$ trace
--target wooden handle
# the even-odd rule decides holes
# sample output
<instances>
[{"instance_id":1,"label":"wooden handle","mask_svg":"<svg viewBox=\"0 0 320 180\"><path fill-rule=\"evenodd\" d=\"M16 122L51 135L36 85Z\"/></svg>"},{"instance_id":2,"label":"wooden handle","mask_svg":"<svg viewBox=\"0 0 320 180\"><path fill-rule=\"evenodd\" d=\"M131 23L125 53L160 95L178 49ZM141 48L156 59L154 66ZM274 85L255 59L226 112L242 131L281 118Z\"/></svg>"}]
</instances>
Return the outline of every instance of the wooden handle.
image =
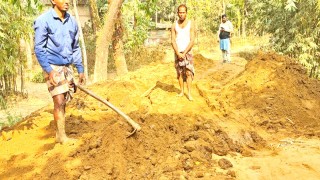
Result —
<instances>
[{"instance_id":1,"label":"wooden handle","mask_svg":"<svg viewBox=\"0 0 320 180\"><path fill-rule=\"evenodd\" d=\"M82 85L76 85L78 88L87 94L94 98L103 103L119 114L121 116L130 124L134 127L133 128L139 131L141 130L141 128L139 124L138 124L134 121L128 116L113 105L109 102L108 101L103 99L97 95L81 86Z\"/></svg>"}]
</instances>

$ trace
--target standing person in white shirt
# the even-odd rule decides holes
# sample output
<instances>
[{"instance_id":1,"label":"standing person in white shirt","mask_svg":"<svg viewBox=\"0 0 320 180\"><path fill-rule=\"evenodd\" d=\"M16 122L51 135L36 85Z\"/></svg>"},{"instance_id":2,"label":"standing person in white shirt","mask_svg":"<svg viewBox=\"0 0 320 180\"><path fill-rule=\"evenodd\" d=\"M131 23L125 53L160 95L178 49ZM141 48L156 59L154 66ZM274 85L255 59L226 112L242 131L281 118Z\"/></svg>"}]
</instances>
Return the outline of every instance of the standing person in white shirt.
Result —
<instances>
[{"instance_id":1,"label":"standing person in white shirt","mask_svg":"<svg viewBox=\"0 0 320 180\"><path fill-rule=\"evenodd\" d=\"M221 23L219 27L218 34L218 42L220 42L220 48L222 52L222 58L224 63L226 62L230 63L231 62L230 53L231 39L231 35L233 31L233 27L232 23L228 20L226 15L224 13L221 17Z\"/></svg>"},{"instance_id":2,"label":"standing person in white shirt","mask_svg":"<svg viewBox=\"0 0 320 180\"><path fill-rule=\"evenodd\" d=\"M195 34L194 22L186 18L187 14L187 5L181 4L178 8L178 14L179 20L172 24L171 33L171 41L175 54L175 66L177 74L177 77L181 91L177 96L184 96L184 82L186 82L188 90L187 96L190 101L194 101L191 95L191 86L194 75L193 57L191 50L194 44Z\"/></svg>"}]
</instances>

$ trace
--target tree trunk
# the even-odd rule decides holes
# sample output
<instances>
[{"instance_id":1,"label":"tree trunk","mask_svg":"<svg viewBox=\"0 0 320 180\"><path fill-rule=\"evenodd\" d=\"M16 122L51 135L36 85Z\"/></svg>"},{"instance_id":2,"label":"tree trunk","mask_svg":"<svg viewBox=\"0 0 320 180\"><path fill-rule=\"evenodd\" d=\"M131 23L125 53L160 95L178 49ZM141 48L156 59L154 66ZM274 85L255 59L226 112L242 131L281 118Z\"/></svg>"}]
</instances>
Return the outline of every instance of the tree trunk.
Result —
<instances>
[{"instance_id":1,"label":"tree trunk","mask_svg":"<svg viewBox=\"0 0 320 180\"><path fill-rule=\"evenodd\" d=\"M115 24L115 29L113 45L113 57L114 57L117 74L119 76L127 74L128 72L126 61L123 49L123 43L122 39L123 35L123 26L121 16L121 11L119 11L118 14L117 18L117 22Z\"/></svg>"},{"instance_id":2,"label":"tree trunk","mask_svg":"<svg viewBox=\"0 0 320 180\"><path fill-rule=\"evenodd\" d=\"M243 14L242 21L242 36L245 37L246 37L247 33L246 32L246 28L247 14L247 0L244 0Z\"/></svg>"},{"instance_id":3,"label":"tree trunk","mask_svg":"<svg viewBox=\"0 0 320 180\"><path fill-rule=\"evenodd\" d=\"M90 0L90 4L89 6L92 25L93 30L96 35L96 32L100 29L101 25L100 18L98 12L96 1L97 0Z\"/></svg>"},{"instance_id":4,"label":"tree trunk","mask_svg":"<svg viewBox=\"0 0 320 180\"><path fill-rule=\"evenodd\" d=\"M76 0L73 0L74 10L75 16L78 23L79 31L79 37L82 47L81 49L82 53L84 69L84 74L86 79L88 79L88 75L87 60L86 48L84 38L83 36L81 24L77 8Z\"/></svg>"},{"instance_id":5,"label":"tree trunk","mask_svg":"<svg viewBox=\"0 0 320 180\"><path fill-rule=\"evenodd\" d=\"M19 58L19 63L20 67L18 67L17 72L20 72L20 89L22 93L25 88L24 81L24 70L23 66L25 62L24 57L25 59L24 54L26 51L26 40L24 39L20 39L18 56ZM17 91L16 87L15 90L16 91Z\"/></svg>"},{"instance_id":6,"label":"tree trunk","mask_svg":"<svg viewBox=\"0 0 320 180\"><path fill-rule=\"evenodd\" d=\"M26 52L27 64L27 69L30 69L28 70L32 69L33 65L32 52L32 48L30 47L33 47L33 40L32 33L29 33L29 39L26 40L26 45L25 43L26 48Z\"/></svg>"},{"instance_id":7,"label":"tree trunk","mask_svg":"<svg viewBox=\"0 0 320 180\"><path fill-rule=\"evenodd\" d=\"M155 23L157 29L158 17L158 11L156 9L155 19Z\"/></svg>"},{"instance_id":8,"label":"tree trunk","mask_svg":"<svg viewBox=\"0 0 320 180\"><path fill-rule=\"evenodd\" d=\"M223 0L222 4L223 8L223 14L226 14L226 5L224 0Z\"/></svg>"},{"instance_id":9,"label":"tree trunk","mask_svg":"<svg viewBox=\"0 0 320 180\"><path fill-rule=\"evenodd\" d=\"M21 79L21 90L20 88L22 94L23 91L24 93L25 88L24 75L23 66L24 65L20 64L20 71L21 75L20 73Z\"/></svg>"},{"instance_id":10,"label":"tree trunk","mask_svg":"<svg viewBox=\"0 0 320 180\"><path fill-rule=\"evenodd\" d=\"M108 12L106 16L104 19L104 25L102 29L97 33L96 50L96 56L94 74L94 82L104 81L107 80L107 71L109 46L111 43L114 30L115 21L117 18L118 13L120 10L123 0L113 0L110 4Z\"/></svg>"},{"instance_id":11,"label":"tree trunk","mask_svg":"<svg viewBox=\"0 0 320 180\"><path fill-rule=\"evenodd\" d=\"M137 23L136 13L134 13L133 17L134 15L133 19L134 19L133 25L133 29L136 29Z\"/></svg>"},{"instance_id":12,"label":"tree trunk","mask_svg":"<svg viewBox=\"0 0 320 180\"><path fill-rule=\"evenodd\" d=\"M243 19L242 22L242 36L245 37L246 37L246 26L245 19Z\"/></svg>"}]
</instances>

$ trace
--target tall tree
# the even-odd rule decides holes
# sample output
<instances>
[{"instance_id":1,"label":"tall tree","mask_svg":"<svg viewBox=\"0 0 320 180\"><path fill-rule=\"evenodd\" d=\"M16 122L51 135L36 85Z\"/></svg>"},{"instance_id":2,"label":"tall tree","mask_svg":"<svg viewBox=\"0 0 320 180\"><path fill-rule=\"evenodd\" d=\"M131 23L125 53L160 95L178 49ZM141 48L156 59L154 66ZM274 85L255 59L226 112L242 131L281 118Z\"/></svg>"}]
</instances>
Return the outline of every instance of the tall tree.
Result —
<instances>
[{"instance_id":1,"label":"tall tree","mask_svg":"<svg viewBox=\"0 0 320 180\"><path fill-rule=\"evenodd\" d=\"M117 19L118 13L120 10L123 0L112 0L108 11L104 19L104 24L97 34L96 49L96 56L94 74L94 82L104 81L107 80L108 72L107 68L108 62L109 45L111 44L113 33L114 33L115 21Z\"/></svg>"},{"instance_id":2,"label":"tall tree","mask_svg":"<svg viewBox=\"0 0 320 180\"><path fill-rule=\"evenodd\" d=\"M90 0L89 8L90 12L91 19L92 25L93 30L96 35L96 32L100 29L101 25L101 23L99 15L97 6L96 1L97 0Z\"/></svg>"},{"instance_id":3,"label":"tall tree","mask_svg":"<svg viewBox=\"0 0 320 180\"><path fill-rule=\"evenodd\" d=\"M73 0L74 11L76 19L78 23L79 33L80 36L79 37L82 47L81 49L82 53L83 62L84 66L84 70L85 78L88 79L88 69L87 64L88 66L87 59L86 48L84 38L83 36L81 24L78 12L77 5L77 1L75 0Z\"/></svg>"},{"instance_id":4,"label":"tall tree","mask_svg":"<svg viewBox=\"0 0 320 180\"><path fill-rule=\"evenodd\" d=\"M26 51L27 63L27 67L28 69L32 69L33 65L32 52L32 48L30 47L33 47L33 36L31 32L29 33L29 37L26 41Z\"/></svg>"},{"instance_id":5,"label":"tall tree","mask_svg":"<svg viewBox=\"0 0 320 180\"><path fill-rule=\"evenodd\" d=\"M229 13L230 19L232 19L235 23L234 22L235 28L235 30L238 30L238 34L243 36L244 38L246 35L246 27L247 19L248 11L247 13L248 0L230 0L230 6Z\"/></svg>"},{"instance_id":6,"label":"tall tree","mask_svg":"<svg viewBox=\"0 0 320 180\"><path fill-rule=\"evenodd\" d=\"M121 16L121 11L119 11L117 17L117 19L115 25L115 31L113 37L113 57L114 57L117 74L119 76L128 73L128 71L125 57L124 52L124 48L122 38L123 40L123 22Z\"/></svg>"}]
</instances>

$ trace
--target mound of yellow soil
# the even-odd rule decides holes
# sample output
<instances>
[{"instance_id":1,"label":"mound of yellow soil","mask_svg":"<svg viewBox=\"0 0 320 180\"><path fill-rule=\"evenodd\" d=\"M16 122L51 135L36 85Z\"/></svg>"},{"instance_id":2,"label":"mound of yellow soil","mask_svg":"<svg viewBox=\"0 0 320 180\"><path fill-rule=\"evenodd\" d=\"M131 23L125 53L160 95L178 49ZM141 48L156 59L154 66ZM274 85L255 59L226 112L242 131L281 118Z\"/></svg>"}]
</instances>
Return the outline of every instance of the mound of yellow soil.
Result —
<instances>
[{"instance_id":1,"label":"mound of yellow soil","mask_svg":"<svg viewBox=\"0 0 320 180\"><path fill-rule=\"evenodd\" d=\"M142 129L130 138L125 137L133 128L108 107L82 92L77 93L75 99L68 105L66 130L69 136L79 140L73 145L54 144L54 134L51 106L32 114L12 130L4 132L8 139L0 141L0 179L8 179L21 178L22 173L26 179L194 179L198 178L211 179L238 178L236 179L269 178L272 172L295 172L274 174L274 178L285 177L291 178L298 177L319 178L318 161L303 162L295 152L309 151L313 157L319 157L313 146L297 146L297 140L282 140L286 137L294 138L307 137L315 143L320 136L319 131L320 82L307 77L302 67L289 59L272 53L259 53L249 62L234 55L232 64L223 64L216 59L207 59L199 54L195 56L196 72L192 92L195 100L191 102L185 97L177 97L179 89L173 64L156 62L112 81L93 85L88 88L112 103L141 125ZM283 145L282 141L300 150L278 149ZM272 163L277 163L287 161L286 166L277 167ZM287 156L290 152L295 161L289 161ZM300 167L295 164L304 162ZM302 166L309 168L300 170ZM273 145L278 143L277 149Z\"/></svg>"}]
</instances>

